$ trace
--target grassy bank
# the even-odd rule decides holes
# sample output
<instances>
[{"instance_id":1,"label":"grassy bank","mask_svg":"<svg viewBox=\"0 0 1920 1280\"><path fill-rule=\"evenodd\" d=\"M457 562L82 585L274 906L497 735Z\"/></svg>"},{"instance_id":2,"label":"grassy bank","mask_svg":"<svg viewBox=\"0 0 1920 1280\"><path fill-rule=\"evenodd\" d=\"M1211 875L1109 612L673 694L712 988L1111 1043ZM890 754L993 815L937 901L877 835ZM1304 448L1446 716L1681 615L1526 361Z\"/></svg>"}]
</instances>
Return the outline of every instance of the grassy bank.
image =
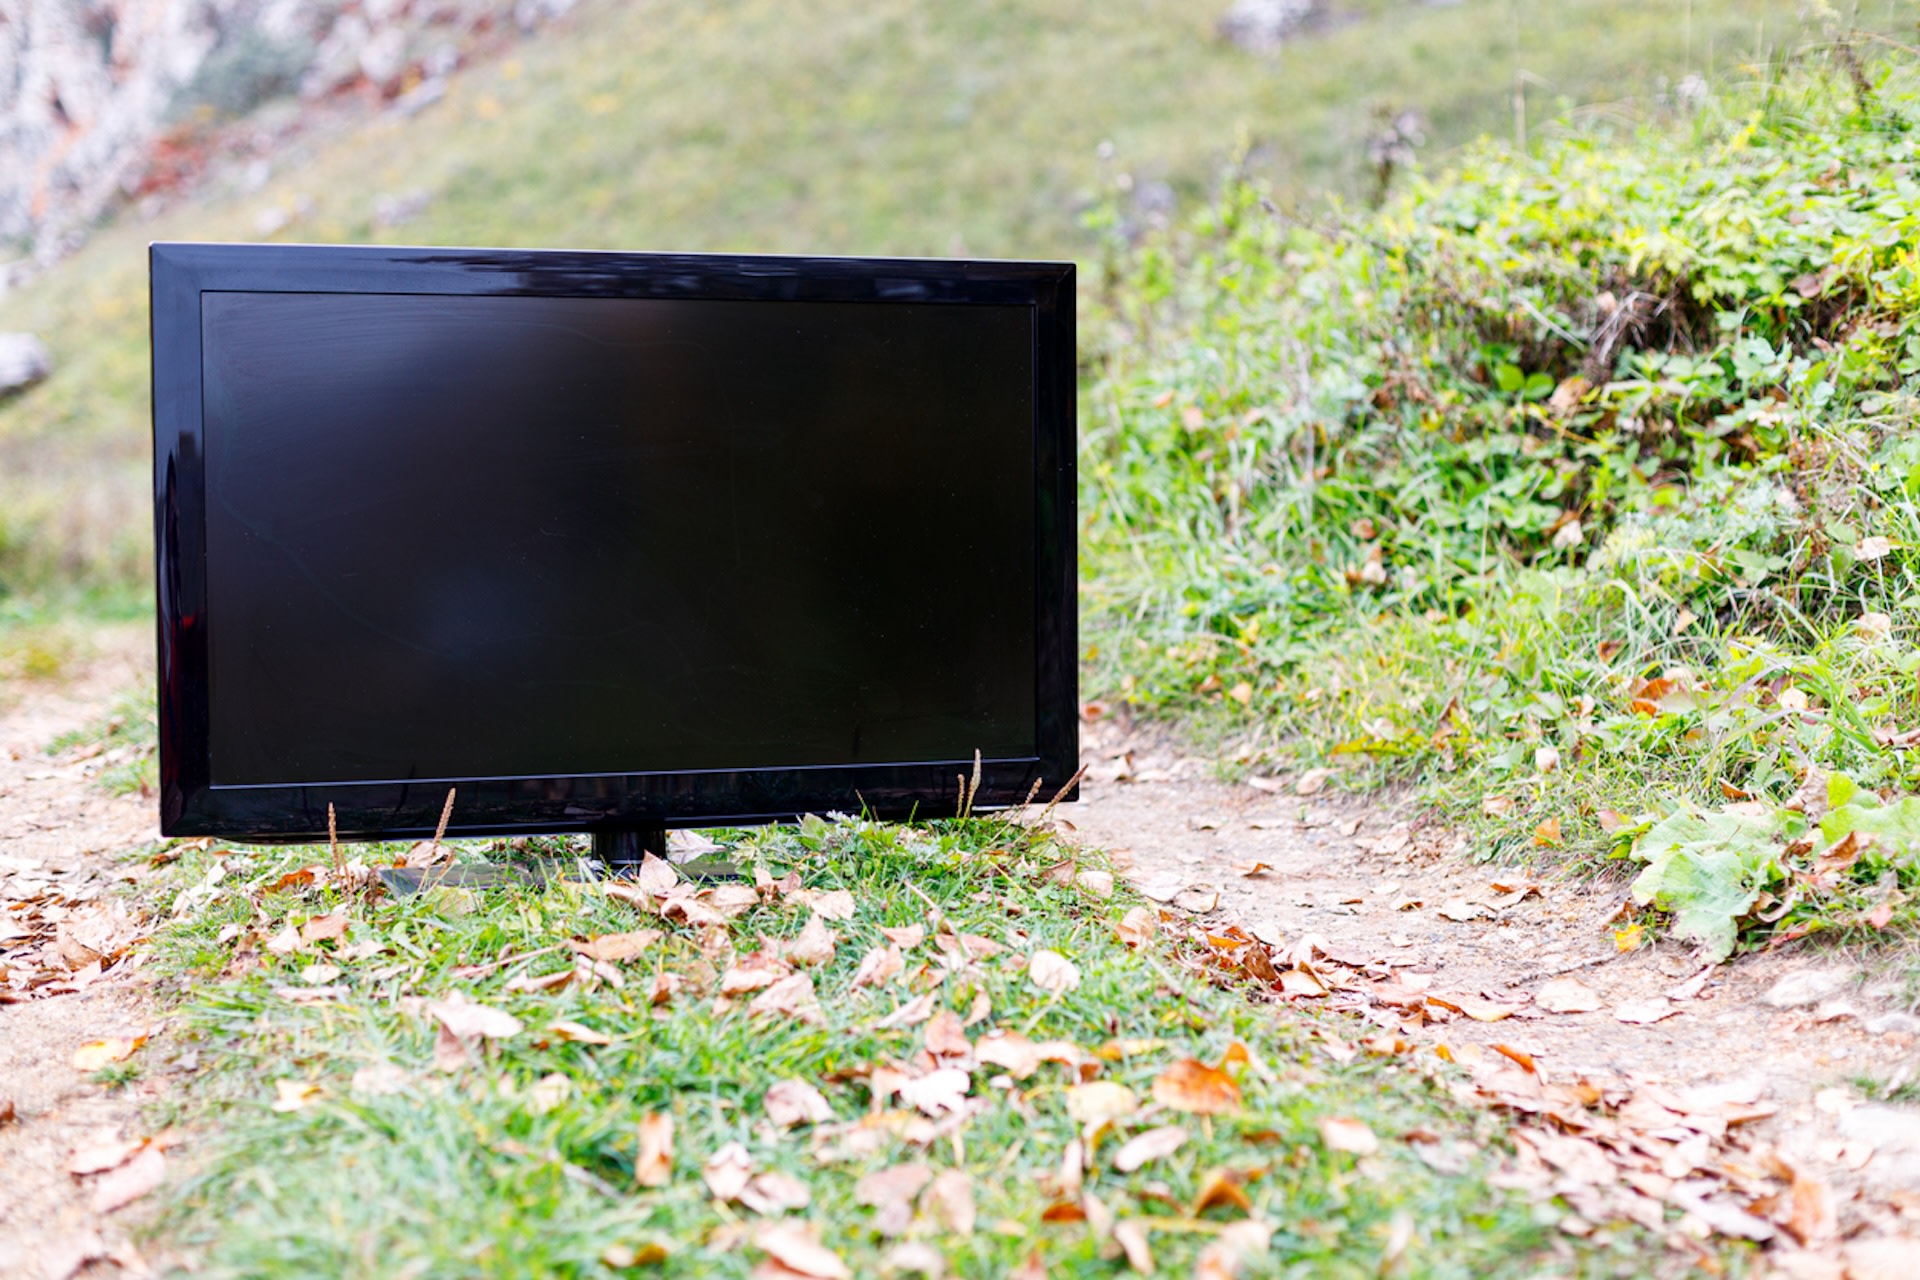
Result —
<instances>
[{"instance_id":1,"label":"grassy bank","mask_svg":"<svg viewBox=\"0 0 1920 1280\"><path fill-rule=\"evenodd\" d=\"M1861 40L1817 47L1766 80L1651 128L1580 131L1527 155L1488 144L1377 214L1312 224L1276 213L1246 184L1110 281L1110 335L1089 438L1092 658L1104 696L1159 714L1195 716L1247 760L1329 764L1353 785L1413 779L1499 849L1614 854L1657 819L1681 815L1638 847L1653 864L1640 896L1680 912L1680 928L1724 954L1734 935L1827 930L1858 938L1914 927L1920 856L1902 815L1864 812L1915 790L1917 521L1920 310L1913 255L1919 103L1907 55ZM1839 851L1849 830L1876 835Z\"/></svg>"},{"instance_id":2,"label":"grassy bank","mask_svg":"<svg viewBox=\"0 0 1920 1280\"><path fill-rule=\"evenodd\" d=\"M179 978L202 1070L186 1089L181 1117L206 1137L161 1226L210 1275L610 1275L649 1265L710 1275L1091 1275L1158 1266L1169 1274L1339 1276L1678 1273L1694 1262L1622 1223L1580 1238L1555 1229L1563 1211L1486 1185L1507 1147L1493 1113L1459 1109L1426 1071L1409 1071L1391 1034L1340 1064L1313 1049L1312 1017L1284 1022L1200 976L1194 956L1095 859L1072 860L1040 832L983 820L904 826L812 819L800 828L758 831L732 849L758 885L681 883L665 865L616 891L591 883L371 897L308 851L183 850L160 961ZM350 850L384 862L400 849Z\"/></svg>"}]
</instances>

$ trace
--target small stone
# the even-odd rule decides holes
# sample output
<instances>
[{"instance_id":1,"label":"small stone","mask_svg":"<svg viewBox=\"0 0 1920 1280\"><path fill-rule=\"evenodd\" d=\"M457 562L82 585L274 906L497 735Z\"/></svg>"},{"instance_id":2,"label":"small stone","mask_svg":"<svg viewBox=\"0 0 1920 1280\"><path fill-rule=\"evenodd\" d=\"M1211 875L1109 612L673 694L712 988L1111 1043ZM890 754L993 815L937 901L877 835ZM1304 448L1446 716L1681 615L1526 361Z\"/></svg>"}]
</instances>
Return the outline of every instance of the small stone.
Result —
<instances>
[{"instance_id":1,"label":"small stone","mask_svg":"<svg viewBox=\"0 0 1920 1280\"><path fill-rule=\"evenodd\" d=\"M1862 1024L1868 1032L1878 1035L1897 1033L1920 1035L1920 1018L1910 1014L1898 1012L1889 1012L1867 1020Z\"/></svg>"},{"instance_id":2,"label":"small stone","mask_svg":"<svg viewBox=\"0 0 1920 1280\"><path fill-rule=\"evenodd\" d=\"M46 348L35 335L27 333L0 333L0 396L31 386L47 377L51 370L51 360Z\"/></svg>"},{"instance_id":3,"label":"small stone","mask_svg":"<svg viewBox=\"0 0 1920 1280\"><path fill-rule=\"evenodd\" d=\"M1847 970L1804 969L1787 975L1778 981L1762 998L1764 1003L1775 1008L1786 1009L1816 1005L1838 994L1853 983L1855 975Z\"/></svg>"}]
</instances>

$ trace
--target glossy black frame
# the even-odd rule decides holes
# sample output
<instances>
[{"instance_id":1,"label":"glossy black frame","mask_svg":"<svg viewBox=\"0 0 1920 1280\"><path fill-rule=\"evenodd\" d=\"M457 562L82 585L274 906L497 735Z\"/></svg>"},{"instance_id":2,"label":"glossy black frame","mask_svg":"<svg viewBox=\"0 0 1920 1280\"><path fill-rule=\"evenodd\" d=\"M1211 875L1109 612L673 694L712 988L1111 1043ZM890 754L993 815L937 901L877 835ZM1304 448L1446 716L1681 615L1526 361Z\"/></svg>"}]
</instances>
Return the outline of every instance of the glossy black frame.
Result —
<instances>
[{"instance_id":1,"label":"glossy black frame","mask_svg":"<svg viewBox=\"0 0 1920 1280\"><path fill-rule=\"evenodd\" d=\"M1035 651L1037 739L1034 756L985 760L975 803L982 809L1019 803L1037 782L1050 793L1073 774L1077 760L1076 380L1074 266L1069 263L794 257L428 248L157 243L150 246L161 830L168 836L208 835L259 841L310 841L325 838L330 803L343 839L404 839L433 833L449 786L458 792L448 833L463 836L739 825L795 819L808 812L864 810L881 817L944 816L954 808L957 775L972 772L972 759L875 765L296 785L215 786L210 783L207 598L200 299L204 291L454 294L1024 305L1034 309Z\"/></svg>"}]
</instances>

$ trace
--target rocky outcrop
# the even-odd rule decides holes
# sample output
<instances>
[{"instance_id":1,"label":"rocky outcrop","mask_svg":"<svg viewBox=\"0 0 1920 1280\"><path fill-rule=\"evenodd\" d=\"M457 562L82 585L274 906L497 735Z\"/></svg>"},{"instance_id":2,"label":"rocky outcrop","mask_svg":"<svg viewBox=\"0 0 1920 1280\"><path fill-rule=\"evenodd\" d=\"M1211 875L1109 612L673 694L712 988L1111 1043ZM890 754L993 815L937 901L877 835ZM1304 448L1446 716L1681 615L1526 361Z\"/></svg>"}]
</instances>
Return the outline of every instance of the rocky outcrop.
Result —
<instances>
[{"instance_id":1,"label":"rocky outcrop","mask_svg":"<svg viewBox=\"0 0 1920 1280\"><path fill-rule=\"evenodd\" d=\"M34 335L25 333L0 333L0 399L46 378L51 368L50 357L44 345Z\"/></svg>"},{"instance_id":2,"label":"rocky outcrop","mask_svg":"<svg viewBox=\"0 0 1920 1280\"><path fill-rule=\"evenodd\" d=\"M530 30L570 10L576 0L0 0L0 292L14 275L64 256L111 207L191 173L170 160L168 134L242 116L264 101L296 94L310 101L350 93L427 103L438 97L438 85L488 33Z\"/></svg>"}]
</instances>

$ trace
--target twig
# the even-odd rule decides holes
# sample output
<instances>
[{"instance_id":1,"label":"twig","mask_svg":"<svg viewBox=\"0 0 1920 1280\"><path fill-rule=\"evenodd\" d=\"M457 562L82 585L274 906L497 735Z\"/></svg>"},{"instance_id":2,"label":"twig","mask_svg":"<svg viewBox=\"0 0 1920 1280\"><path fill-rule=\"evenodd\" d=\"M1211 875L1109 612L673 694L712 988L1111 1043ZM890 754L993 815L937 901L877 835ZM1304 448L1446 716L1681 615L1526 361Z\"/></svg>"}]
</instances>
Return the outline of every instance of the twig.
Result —
<instances>
[{"instance_id":1,"label":"twig","mask_svg":"<svg viewBox=\"0 0 1920 1280\"><path fill-rule=\"evenodd\" d=\"M334 872L338 876L342 871L342 864L338 844L335 805L329 801L328 808L328 838L330 858Z\"/></svg>"}]
</instances>

